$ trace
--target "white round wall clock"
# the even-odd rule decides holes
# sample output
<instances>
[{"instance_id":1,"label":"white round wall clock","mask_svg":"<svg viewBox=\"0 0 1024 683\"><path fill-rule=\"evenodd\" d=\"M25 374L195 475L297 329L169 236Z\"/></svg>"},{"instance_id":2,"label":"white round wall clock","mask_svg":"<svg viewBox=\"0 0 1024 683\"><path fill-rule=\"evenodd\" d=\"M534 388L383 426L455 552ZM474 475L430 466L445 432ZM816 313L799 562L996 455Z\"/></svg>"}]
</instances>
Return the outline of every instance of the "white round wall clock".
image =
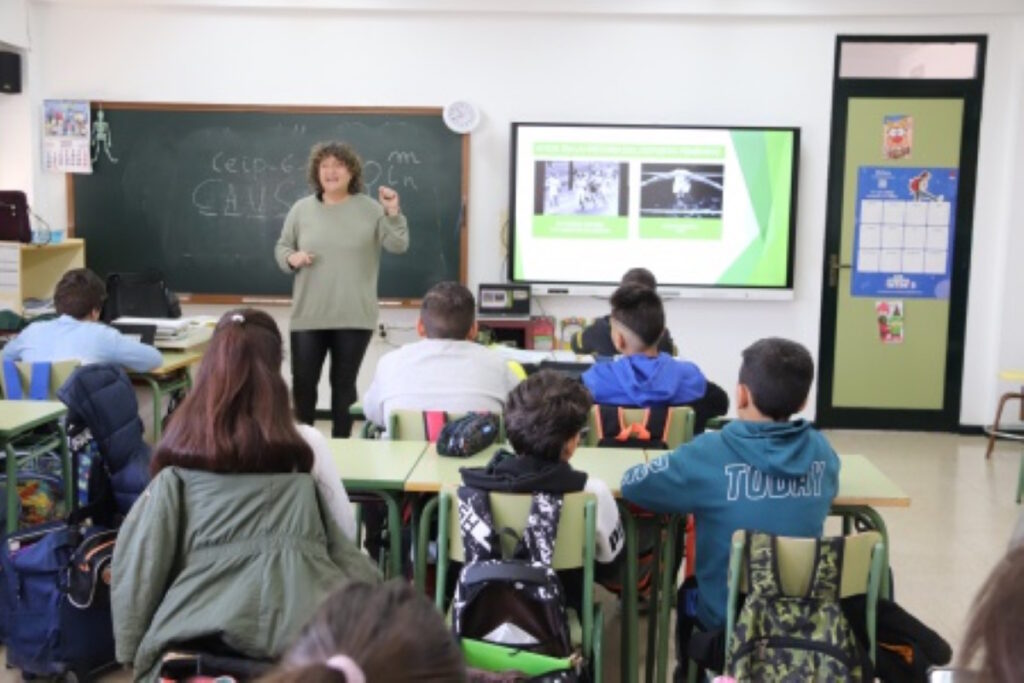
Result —
<instances>
[{"instance_id":1,"label":"white round wall clock","mask_svg":"<svg viewBox=\"0 0 1024 683\"><path fill-rule=\"evenodd\" d=\"M443 115L443 119L446 125L454 132L462 134L469 133L479 124L480 116L479 112L475 105L465 100L458 100L450 103L444 108Z\"/></svg>"}]
</instances>

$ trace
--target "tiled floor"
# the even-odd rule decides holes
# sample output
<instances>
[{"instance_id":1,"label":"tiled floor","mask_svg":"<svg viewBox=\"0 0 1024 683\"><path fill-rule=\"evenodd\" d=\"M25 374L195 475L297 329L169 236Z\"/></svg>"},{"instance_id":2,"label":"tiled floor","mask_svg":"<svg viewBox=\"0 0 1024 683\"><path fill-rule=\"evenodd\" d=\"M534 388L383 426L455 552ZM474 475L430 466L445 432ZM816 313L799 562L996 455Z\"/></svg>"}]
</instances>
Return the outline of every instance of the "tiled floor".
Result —
<instances>
[{"instance_id":1,"label":"tiled floor","mask_svg":"<svg viewBox=\"0 0 1024 683\"><path fill-rule=\"evenodd\" d=\"M833 431L827 434L838 453L863 453L905 490L913 502L908 509L882 509L892 541L891 560L895 576L895 597L900 604L936 630L956 647L962 636L971 601L985 577L1004 552L1019 513L1015 495L1022 450L1018 443L1001 442L989 462L984 459L984 438L940 434L890 432ZM619 680L619 616L614 601L606 600L606 682ZM16 673L0 671L0 683L19 680ZM130 680L126 673L121 673L105 678L111 681Z\"/></svg>"}]
</instances>

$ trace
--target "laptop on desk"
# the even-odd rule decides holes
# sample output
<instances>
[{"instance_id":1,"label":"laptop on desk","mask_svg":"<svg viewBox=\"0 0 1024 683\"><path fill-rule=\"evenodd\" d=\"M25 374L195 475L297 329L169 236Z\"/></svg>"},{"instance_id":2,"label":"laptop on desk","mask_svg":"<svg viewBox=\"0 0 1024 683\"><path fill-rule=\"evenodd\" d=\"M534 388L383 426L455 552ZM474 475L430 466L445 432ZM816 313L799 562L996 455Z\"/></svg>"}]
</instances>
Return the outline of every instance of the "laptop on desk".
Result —
<instances>
[{"instance_id":1,"label":"laptop on desk","mask_svg":"<svg viewBox=\"0 0 1024 683\"><path fill-rule=\"evenodd\" d=\"M123 323L115 322L110 324L122 334L142 343L153 346L155 341L157 325L153 325L132 323Z\"/></svg>"}]
</instances>

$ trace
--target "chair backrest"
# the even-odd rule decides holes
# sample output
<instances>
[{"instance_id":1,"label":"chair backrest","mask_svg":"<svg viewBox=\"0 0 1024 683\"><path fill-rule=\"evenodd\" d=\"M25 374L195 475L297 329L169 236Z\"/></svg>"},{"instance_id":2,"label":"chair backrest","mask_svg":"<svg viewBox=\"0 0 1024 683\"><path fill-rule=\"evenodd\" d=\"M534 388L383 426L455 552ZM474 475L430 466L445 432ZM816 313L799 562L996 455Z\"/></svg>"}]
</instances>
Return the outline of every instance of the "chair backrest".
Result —
<instances>
[{"instance_id":1,"label":"chair backrest","mask_svg":"<svg viewBox=\"0 0 1024 683\"><path fill-rule=\"evenodd\" d=\"M840 598L867 593L875 546L882 541L881 534L875 530L844 536L842 575ZM805 594L811 582L816 545L815 538L779 537L777 548L777 555L779 562L779 575L783 590L787 595L798 596ZM739 530L733 534L733 552L743 552L747 536L746 532ZM745 563L740 562L739 591L744 594L748 587Z\"/></svg>"},{"instance_id":2,"label":"chair backrest","mask_svg":"<svg viewBox=\"0 0 1024 683\"><path fill-rule=\"evenodd\" d=\"M694 434L695 414L692 408L688 406L670 406L667 417L668 421L666 439L666 444L669 449L673 449L692 440ZM588 427L584 442L585 446L597 446L601 438L600 405L594 405L588 415ZM631 424L643 422L645 412L645 408L624 408L623 413L623 418L627 426Z\"/></svg>"},{"instance_id":3,"label":"chair backrest","mask_svg":"<svg viewBox=\"0 0 1024 683\"><path fill-rule=\"evenodd\" d=\"M585 509L588 501L597 506L594 494L579 492L565 494L557 531L552 568L557 571L579 568L584 565L588 542L593 549L595 531L592 514L590 528L586 523ZM495 529L511 529L519 535L525 528L532 500L531 494L492 493L488 495ZM442 503L448 500L449 510L448 520L449 534L448 556L452 561L465 562L458 510L458 499L453 490L448 490L443 494ZM511 534L501 534L502 550L508 555L516 544Z\"/></svg>"},{"instance_id":4,"label":"chair backrest","mask_svg":"<svg viewBox=\"0 0 1024 683\"><path fill-rule=\"evenodd\" d=\"M445 422L445 413L441 411L427 411L404 409L395 409L389 414L387 430L389 438L393 440L414 440L435 442ZM500 428L498 442L505 442L505 433L503 415L499 415ZM467 413L447 413L447 420L452 421L465 415Z\"/></svg>"},{"instance_id":5,"label":"chair backrest","mask_svg":"<svg viewBox=\"0 0 1024 683\"><path fill-rule=\"evenodd\" d=\"M875 643L875 613L883 564L883 541L879 531L867 531L842 537L844 542L839 598L867 594L869 653L874 661ZM815 567L816 538L778 537L776 552L779 579L783 592L791 597L804 595L810 585ZM733 534L729 561L728 596L726 636L726 650L728 654L735 620L739 594L748 591L746 566L743 560L748 534L741 529Z\"/></svg>"},{"instance_id":6,"label":"chair backrest","mask_svg":"<svg viewBox=\"0 0 1024 683\"><path fill-rule=\"evenodd\" d=\"M48 382L46 388L46 396L38 400L56 400L56 392L64 384L74 371L81 364L79 360L65 360L45 364L25 362L12 362L19 383L21 391L15 393L27 399L31 399L33 379L34 366L45 365L50 365ZM2 384L3 396L10 399L12 395L9 385L9 373L5 368L0 374L0 384ZM5 361L5 366L12 361Z\"/></svg>"}]
</instances>

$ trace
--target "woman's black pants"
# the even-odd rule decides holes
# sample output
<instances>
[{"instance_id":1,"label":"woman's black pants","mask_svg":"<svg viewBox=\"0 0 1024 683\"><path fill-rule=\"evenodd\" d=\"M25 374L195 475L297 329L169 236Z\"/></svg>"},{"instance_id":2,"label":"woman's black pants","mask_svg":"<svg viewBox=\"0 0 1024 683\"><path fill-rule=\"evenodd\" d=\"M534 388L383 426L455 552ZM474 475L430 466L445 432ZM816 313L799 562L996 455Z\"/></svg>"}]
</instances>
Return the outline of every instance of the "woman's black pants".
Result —
<instances>
[{"instance_id":1,"label":"woman's black pants","mask_svg":"<svg viewBox=\"0 0 1024 683\"><path fill-rule=\"evenodd\" d=\"M330 354L329 372L331 391L332 437L348 438L353 424L348 409L357 399L356 379L373 331L364 329L293 330L290 335L292 386L296 417L299 422L313 425L317 401L317 391L325 357Z\"/></svg>"}]
</instances>

